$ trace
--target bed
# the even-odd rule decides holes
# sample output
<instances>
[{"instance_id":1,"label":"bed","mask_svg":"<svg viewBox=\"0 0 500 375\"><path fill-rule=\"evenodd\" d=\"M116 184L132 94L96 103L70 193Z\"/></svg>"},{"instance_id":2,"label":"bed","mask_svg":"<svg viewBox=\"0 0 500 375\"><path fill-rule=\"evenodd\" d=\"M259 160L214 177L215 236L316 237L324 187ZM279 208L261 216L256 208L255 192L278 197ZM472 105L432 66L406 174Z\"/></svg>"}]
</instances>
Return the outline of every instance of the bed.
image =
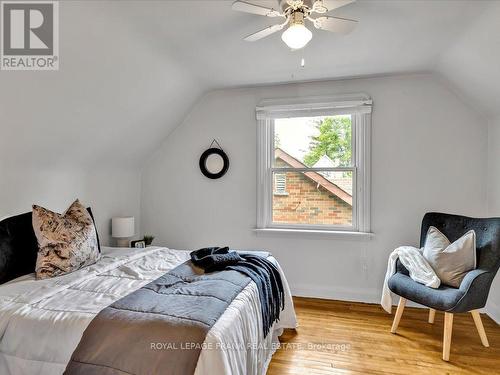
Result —
<instances>
[{"instance_id":1,"label":"bed","mask_svg":"<svg viewBox=\"0 0 500 375\"><path fill-rule=\"evenodd\" d=\"M102 310L119 299L142 287L189 259L189 252L161 247L149 247L145 249L117 248L102 247L102 257L97 263L66 275L44 280L35 280L34 274L25 275L0 286L0 373L6 375L36 374L43 375L62 374L89 323ZM265 373L274 352L278 346L278 337L285 328L295 328L297 324L289 287L278 262L271 255L268 259L277 266L284 284L285 306L278 321L273 326L270 333L265 338L260 327L262 318L258 289L252 281L239 293L208 333L196 365L195 375L210 374L256 375ZM152 343L152 350L161 350L164 343Z\"/></svg>"}]
</instances>

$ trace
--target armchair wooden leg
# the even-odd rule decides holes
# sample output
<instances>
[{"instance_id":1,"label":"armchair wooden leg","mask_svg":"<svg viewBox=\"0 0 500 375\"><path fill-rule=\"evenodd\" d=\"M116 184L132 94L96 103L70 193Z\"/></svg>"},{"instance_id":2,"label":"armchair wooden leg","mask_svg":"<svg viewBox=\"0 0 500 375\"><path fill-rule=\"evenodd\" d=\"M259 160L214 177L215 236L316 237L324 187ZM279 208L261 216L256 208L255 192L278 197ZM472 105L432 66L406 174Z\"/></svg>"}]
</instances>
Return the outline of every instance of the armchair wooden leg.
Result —
<instances>
[{"instance_id":1,"label":"armchair wooden leg","mask_svg":"<svg viewBox=\"0 0 500 375\"><path fill-rule=\"evenodd\" d=\"M429 308L429 314L428 321L431 325L432 324L434 323L436 310L431 308L430 310Z\"/></svg>"},{"instance_id":2,"label":"armchair wooden leg","mask_svg":"<svg viewBox=\"0 0 500 375\"><path fill-rule=\"evenodd\" d=\"M405 307L406 301L406 299L402 297L400 297L400 298L397 309L392 326L391 331L391 333L396 333L399 323Z\"/></svg>"},{"instance_id":3,"label":"armchair wooden leg","mask_svg":"<svg viewBox=\"0 0 500 375\"><path fill-rule=\"evenodd\" d=\"M489 347L489 343L482 322L480 314L478 310L472 310L470 312L473 318L482 343L484 347Z\"/></svg>"},{"instance_id":4,"label":"armchair wooden leg","mask_svg":"<svg viewBox=\"0 0 500 375\"><path fill-rule=\"evenodd\" d=\"M444 330L443 343L443 360L445 361L449 361L450 352L451 344L452 331L453 321L453 313L451 313L445 312Z\"/></svg>"}]
</instances>

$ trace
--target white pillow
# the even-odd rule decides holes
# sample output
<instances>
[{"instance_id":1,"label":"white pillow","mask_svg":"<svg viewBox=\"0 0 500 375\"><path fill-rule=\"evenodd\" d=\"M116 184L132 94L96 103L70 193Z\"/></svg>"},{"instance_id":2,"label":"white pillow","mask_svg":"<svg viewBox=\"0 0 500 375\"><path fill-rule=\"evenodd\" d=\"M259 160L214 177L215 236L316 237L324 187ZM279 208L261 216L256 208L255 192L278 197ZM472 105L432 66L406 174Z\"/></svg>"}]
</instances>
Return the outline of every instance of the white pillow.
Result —
<instances>
[{"instance_id":1,"label":"white pillow","mask_svg":"<svg viewBox=\"0 0 500 375\"><path fill-rule=\"evenodd\" d=\"M458 288L466 274L470 271L476 268L476 238L474 230L470 230L452 244L445 235L436 228L432 226L428 230L423 251L423 255L437 274L443 284Z\"/></svg>"}]
</instances>

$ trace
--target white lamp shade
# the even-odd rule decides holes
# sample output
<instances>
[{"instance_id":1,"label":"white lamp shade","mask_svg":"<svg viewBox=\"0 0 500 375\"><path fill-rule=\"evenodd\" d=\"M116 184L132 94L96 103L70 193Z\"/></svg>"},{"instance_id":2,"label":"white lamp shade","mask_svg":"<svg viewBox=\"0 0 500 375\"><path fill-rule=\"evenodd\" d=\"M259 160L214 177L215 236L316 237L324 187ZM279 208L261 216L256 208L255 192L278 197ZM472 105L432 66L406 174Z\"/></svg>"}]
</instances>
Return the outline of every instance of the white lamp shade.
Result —
<instances>
[{"instance_id":1,"label":"white lamp shade","mask_svg":"<svg viewBox=\"0 0 500 375\"><path fill-rule=\"evenodd\" d=\"M116 217L112 219L112 237L117 238L127 238L135 236L135 222L134 217Z\"/></svg>"}]
</instances>

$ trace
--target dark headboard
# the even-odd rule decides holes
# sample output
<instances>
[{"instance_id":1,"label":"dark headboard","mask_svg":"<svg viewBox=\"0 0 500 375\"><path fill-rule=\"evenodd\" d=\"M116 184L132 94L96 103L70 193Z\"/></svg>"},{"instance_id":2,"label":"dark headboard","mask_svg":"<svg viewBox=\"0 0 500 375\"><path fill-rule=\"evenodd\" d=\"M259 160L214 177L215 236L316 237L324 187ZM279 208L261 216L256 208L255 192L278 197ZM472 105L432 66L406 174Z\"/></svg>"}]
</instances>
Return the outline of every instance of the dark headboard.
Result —
<instances>
[{"instance_id":1,"label":"dark headboard","mask_svg":"<svg viewBox=\"0 0 500 375\"><path fill-rule=\"evenodd\" d=\"M34 272L38 248L37 240L32 225L32 212L23 214L7 218L0 222L0 283L3 283L23 275Z\"/></svg>"}]
</instances>

